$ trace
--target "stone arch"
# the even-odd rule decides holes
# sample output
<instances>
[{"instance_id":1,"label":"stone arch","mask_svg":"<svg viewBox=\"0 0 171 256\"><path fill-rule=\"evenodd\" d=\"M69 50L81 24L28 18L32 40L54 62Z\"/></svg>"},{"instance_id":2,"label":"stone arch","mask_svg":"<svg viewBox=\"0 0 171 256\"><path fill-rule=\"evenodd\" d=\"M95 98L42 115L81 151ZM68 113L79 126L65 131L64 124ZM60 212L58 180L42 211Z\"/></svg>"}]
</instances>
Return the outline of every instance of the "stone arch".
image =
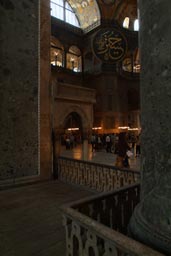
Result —
<instances>
[{"instance_id":1,"label":"stone arch","mask_svg":"<svg viewBox=\"0 0 171 256\"><path fill-rule=\"evenodd\" d=\"M51 36L51 44L50 53L51 65L58 66L64 66L64 47L62 43L58 39L53 36Z\"/></svg>"},{"instance_id":2,"label":"stone arch","mask_svg":"<svg viewBox=\"0 0 171 256\"><path fill-rule=\"evenodd\" d=\"M82 69L82 55L80 49L75 45L71 45L73 46L70 46L66 55L67 65L66 63L67 68L72 70L76 72L80 72Z\"/></svg>"},{"instance_id":3,"label":"stone arch","mask_svg":"<svg viewBox=\"0 0 171 256\"><path fill-rule=\"evenodd\" d=\"M81 117L82 122L82 126L83 130L86 130L91 128L92 126L92 122L91 118L87 116L86 112L79 106L75 105L72 105L68 108L64 109L60 115L58 120L58 124L60 128L63 128L65 121L67 117L70 113L75 112Z\"/></svg>"}]
</instances>

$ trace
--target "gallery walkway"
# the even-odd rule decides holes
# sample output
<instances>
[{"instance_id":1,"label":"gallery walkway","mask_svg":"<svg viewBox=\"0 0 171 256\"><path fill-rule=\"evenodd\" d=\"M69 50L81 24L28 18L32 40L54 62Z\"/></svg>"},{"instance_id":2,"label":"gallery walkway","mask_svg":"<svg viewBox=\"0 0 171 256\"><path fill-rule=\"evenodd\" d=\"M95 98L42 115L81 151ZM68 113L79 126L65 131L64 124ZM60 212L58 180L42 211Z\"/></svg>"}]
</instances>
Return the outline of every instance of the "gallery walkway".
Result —
<instances>
[{"instance_id":1,"label":"gallery walkway","mask_svg":"<svg viewBox=\"0 0 171 256\"><path fill-rule=\"evenodd\" d=\"M74 201L93 194L92 192L57 181L50 181L48 182L40 183L3 190L0 191L0 256L64 256L65 254L65 231L62 222L62 216L59 207L68 202ZM111 165L114 165L116 157L113 153L108 153L104 150L91 153L91 145L88 150L88 161ZM61 150L61 156L70 157L81 160L83 152L81 145L71 150L67 150L63 147ZM131 169L139 170L139 166L140 158L132 158L130 161Z\"/></svg>"},{"instance_id":2,"label":"gallery walkway","mask_svg":"<svg viewBox=\"0 0 171 256\"><path fill-rule=\"evenodd\" d=\"M88 191L61 183L57 181L52 181L50 182L42 183L0 191L0 256L7 256L65 256L65 231L62 222L62 217L59 208L62 204L80 199L93 194Z\"/></svg>"}]
</instances>

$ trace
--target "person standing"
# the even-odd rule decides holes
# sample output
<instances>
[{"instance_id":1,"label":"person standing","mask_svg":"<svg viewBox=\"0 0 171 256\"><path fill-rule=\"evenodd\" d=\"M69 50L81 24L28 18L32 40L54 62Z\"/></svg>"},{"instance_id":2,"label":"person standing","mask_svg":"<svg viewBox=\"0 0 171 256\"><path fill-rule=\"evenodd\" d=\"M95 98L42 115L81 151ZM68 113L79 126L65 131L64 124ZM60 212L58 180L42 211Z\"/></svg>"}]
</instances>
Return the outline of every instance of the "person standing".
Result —
<instances>
[{"instance_id":1,"label":"person standing","mask_svg":"<svg viewBox=\"0 0 171 256\"><path fill-rule=\"evenodd\" d=\"M117 145L117 154L115 166L118 167L129 167L129 163L127 154L127 150L130 150L130 148L127 142L126 135L126 133L125 132L121 132L119 135L119 137Z\"/></svg>"},{"instance_id":2,"label":"person standing","mask_svg":"<svg viewBox=\"0 0 171 256\"><path fill-rule=\"evenodd\" d=\"M111 153L111 139L109 135L107 133L106 140L106 151L107 153Z\"/></svg>"},{"instance_id":3,"label":"person standing","mask_svg":"<svg viewBox=\"0 0 171 256\"><path fill-rule=\"evenodd\" d=\"M95 134L92 134L91 138L92 152L96 151L95 150L96 144L96 138Z\"/></svg>"},{"instance_id":4,"label":"person standing","mask_svg":"<svg viewBox=\"0 0 171 256\"><path fill-rule=\"evenodd\" d=\"M141 135L137 136L136 147L136 157L139 157L140 155L140 136Z\"/></svg>"}]
</instances>

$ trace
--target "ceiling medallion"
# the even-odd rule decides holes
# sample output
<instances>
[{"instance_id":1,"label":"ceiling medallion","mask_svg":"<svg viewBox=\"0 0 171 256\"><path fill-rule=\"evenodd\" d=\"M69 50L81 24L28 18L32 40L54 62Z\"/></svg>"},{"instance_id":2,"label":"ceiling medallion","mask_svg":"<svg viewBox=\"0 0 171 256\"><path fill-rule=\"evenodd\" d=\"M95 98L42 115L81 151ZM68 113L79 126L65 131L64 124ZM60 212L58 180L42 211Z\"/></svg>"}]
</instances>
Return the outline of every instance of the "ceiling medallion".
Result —
<instances>
[{"instance_id":1,"label":"ceiling medallion","mask_svg":"<svg viewBox=\"0 0 171 256\"><path fill-rule=\"evenodd\" d=\"M123 59L126 53L127 49L127 43L126 39L122 33L118 30L113 28L106 28L98 31L94 37L92 42L93 50L94 54L101 60L104 62L108 63L112 63L120 61Z\"/></svg>"}]
</instances>

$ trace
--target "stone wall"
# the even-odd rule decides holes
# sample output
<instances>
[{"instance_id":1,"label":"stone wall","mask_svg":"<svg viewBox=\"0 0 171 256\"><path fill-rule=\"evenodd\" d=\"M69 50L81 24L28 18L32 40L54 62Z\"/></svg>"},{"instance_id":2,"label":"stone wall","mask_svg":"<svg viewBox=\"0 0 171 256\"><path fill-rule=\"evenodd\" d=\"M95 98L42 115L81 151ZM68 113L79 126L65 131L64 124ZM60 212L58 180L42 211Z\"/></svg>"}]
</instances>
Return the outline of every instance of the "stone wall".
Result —
<instances>
[{"instance_id":1,"label":"stone wall","mask_svg":"<svg viewBox=\"0 0 171 256\"><path fill-rule=\"evenodd\" d=\"M16 0L0 0L0 32L1 36L0 45L0 123L1 126L0 131L0 180L11 179L9 178L30 176L38 174L38 1L28 0L14 1Z\"/></svg>"}]
</instances>

